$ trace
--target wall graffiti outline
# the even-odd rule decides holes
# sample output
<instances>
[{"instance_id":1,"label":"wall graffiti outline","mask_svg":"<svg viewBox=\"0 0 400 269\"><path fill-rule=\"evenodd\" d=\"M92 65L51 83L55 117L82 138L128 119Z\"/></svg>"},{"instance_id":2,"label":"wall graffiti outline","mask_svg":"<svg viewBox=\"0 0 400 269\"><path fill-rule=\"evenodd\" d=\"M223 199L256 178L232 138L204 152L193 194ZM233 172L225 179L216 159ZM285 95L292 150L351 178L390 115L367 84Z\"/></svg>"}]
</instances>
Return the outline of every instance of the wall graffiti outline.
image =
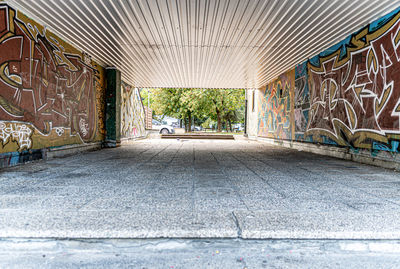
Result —
<instances>
[{"instance_id":1,"label":"wall graffiti outline","mask_svg":"<svg viewBox=\"0 0 400 269\"><path fill-rule=\"evenodd\" d=\"M141 100L140 93L138 88L134 88L122 82L121 87L121 132L121 136L125 138L140 137L145 135L145 114L143 105Z\"/></svg>"},{"instance_id":2,"label":"wall graffiti outline","mask_svg":"<svg viewBox=\"0 0 400 269\"><path fill-rule=\"evenodd\" d=\"M309 117L310 105L310 98L308 80L307 66L307 62L296 66L295 71L295 83L294 104L295 140L305 140L305 133L307 129Z\"/></svg>"},{"instance_id":3,"label":"wall graffiti outline","mask_svg":"<svg viewBox=\"0 0 400 269\"><path fill-rule=\"evenodd\" d=\"M393 151L393 146L399 146L391 140L400 139L400 13L397 11L381 19L379 23L373 23L350 36L343 44L339 44L333 52L323 54L315 57L308 62L311 106L307 134L316 142L324 142L331 141L339 145L357 148L378 148Z\"/></svg>"},{"instance_id":4,"label":"wall graffiti outline","mask_svg":"<svg viewBox=\"0 0 400 269\"><path fill-rule=\"evenodd\" d=\"M0 139L4 145L8 144L11 141L15 141L18 145L21 150L23 149L27 149L31 148L32 142L31 137L33 133L32 129L30 128L25 124L16 123L10 122L6 122L0 121Z\"/></svg>"},{"instance_id":5,"label":"wall graffiti outline","mask_svg":"<svg viewBox=\"0 0 400 269\"><path fill-rule=\"evenodd\" d=\"M44 27L42 31L35 25L23 21L18 18L16 11L5 4L0 4L0 119L9 122L17 122L33 128L31 132L36 132L43 136L48 136L54 131L59 137L67 133L73 136L77 136L83 143L91 141L96 134L97 125L96 96L96 85L98 78L97 70L91 64L90 58L83 56L78 53L69 53L54 35L49 33ZM4 147L9 140L0 139ZM32 142L28 145L24 143L24 148L31 148Z\"/></svg>"}]
</instances>

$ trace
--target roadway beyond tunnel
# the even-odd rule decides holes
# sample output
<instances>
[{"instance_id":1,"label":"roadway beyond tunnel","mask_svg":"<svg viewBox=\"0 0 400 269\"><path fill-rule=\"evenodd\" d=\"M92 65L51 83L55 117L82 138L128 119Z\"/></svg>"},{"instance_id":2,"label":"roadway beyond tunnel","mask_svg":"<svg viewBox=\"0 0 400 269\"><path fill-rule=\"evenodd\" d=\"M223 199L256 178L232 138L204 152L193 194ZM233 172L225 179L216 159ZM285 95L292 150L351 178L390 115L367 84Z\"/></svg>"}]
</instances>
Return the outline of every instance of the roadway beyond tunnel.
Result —
<instances>
[{"instance_id":1,"label":"roadway beyond tunnel","mask_svg":"<svg viewBox=\"0 0 400 269\"><path fill-rule=\"evenodd\" d=\"M34 239L150 239L164 238L177 239L230 239L341 240L346 239L367 240L400 240L400 178L398 172L385 169L269 145L259 142L242 139L226 141L198 140L170 140L150 139L131 142L121 147L86 153L69 157L40 161L2 170L0 177L0 238Z\"/></svg>"}]
</instances>

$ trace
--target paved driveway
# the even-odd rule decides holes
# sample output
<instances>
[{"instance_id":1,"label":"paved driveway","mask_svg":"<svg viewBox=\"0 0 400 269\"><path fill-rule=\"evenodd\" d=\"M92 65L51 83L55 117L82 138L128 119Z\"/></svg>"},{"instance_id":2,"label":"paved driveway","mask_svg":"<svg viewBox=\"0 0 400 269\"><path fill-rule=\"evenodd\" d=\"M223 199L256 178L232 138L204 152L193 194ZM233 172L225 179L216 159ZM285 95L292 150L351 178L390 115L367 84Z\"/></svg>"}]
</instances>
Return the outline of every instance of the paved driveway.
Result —
<instances>
[{"instance_id":1,"label":"paved driveway","mask_svg":"<svg viewBox=\"0 0 400 269\"><path fill-rule=\"evenodd\" d=\"M400 239L400 173L379 168L245 140L225 141L152 140L140 140L116 149L108 149L74 156L43 161L3 170L0 175L0 237L113 238L238 238L343 239Z\"/></svg>"}]
</instances>

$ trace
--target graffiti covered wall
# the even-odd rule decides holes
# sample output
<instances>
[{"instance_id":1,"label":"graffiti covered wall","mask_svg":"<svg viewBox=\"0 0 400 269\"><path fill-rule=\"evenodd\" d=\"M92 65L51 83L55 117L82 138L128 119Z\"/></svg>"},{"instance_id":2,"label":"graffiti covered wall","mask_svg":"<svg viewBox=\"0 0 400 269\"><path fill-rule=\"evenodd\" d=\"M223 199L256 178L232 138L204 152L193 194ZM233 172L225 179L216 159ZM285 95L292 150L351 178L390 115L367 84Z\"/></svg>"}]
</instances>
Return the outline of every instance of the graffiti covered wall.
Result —
<instances>
[{"instance_id":1,"label":"graffiti covered wall","mask_svg":"<svg viewBox=\"0 0 400 269\"><path fill-rule=\"evenodd\" d=\"M362 29L334 47L313 58L308 62L310 91L310 115L307 134L312 141L356 148L365 148L373 150L381 150L399 152L400 128L400 15L398 10Z\"/></svg>"},{"instance_id":2,"label":"graffiti covered wall","mask_svg":"<svg viewBox=\"0 0 400 269\"><path fill-rule=\"evenodd\" d=\"M361 29L336 45L303 63L295 67L294 80L295 80L293 108L288 104L290 94L283 94L282 98L276 97L279 87L286 88L285 83L290 84L290 78L284 82L282 77L287 78L291 76L286 73L279 77L277 81L267 85L259 115L259 135L281 139L291 139L290 132L294 128L292 140L326 144L350 148L355 152L368 150L373 156L380 152L385 152L394 154L400 152L400 8ZM289 120L292 113L295 121ZM278 86L277 82L284 86Z\"/></svg>"},{"instance_id":3,"label":"graffiti covered wall","mask_svg":"<svg viewBox=\"0 0 400 269\"><path fill-rule=\"evenodd\" d=\"M266 86L264 91L259 94L258 115L258 136L280 139L289 140L293 139L294 133L294 118L293 111L294 105L293 101L294 97L295 75L295 71L293 70L279 76L276 80Z\"/></svg>"},{"instance_id":4,"label":"graffiti covered wall","mask_svg":"<svg viewBox=\"0 0 400 269\"><path fill-rule=\"evenodd\" d=\"M21 153L25 151L74 144L88 143L103 140L104 136L104 69L91 60L89 56L79 51L21 13L4 4L0 4L0 153L11 152L17 152Z\"/></svg>"},{"instance_id":5,"label":"graffiti covered wall","mask_svg":"<svg viewBox=\"0 0 400 269\"><path fill-rule=\"evenodd\" d=\"M138 88L134 88L127 84L123 82L121 85L122 98L121 99L121 138L130 138L141 137L145 136L145 113L143 105L141 100L140 93Z\"/></svg>"},{"instance_id":6,"label":"graffiti covered wall","mask_svg":"<svg viewBox=\"0 0 400 269\"><path fill-rule=\"evenodd\" d=\"M295 73L294 108L295 136L295 140L301 141L306 140L305 134L307 130L309 116L310 104L308 77L307 68L307 62L306 62L295 67Z\"/></svg>"}]
</instances>

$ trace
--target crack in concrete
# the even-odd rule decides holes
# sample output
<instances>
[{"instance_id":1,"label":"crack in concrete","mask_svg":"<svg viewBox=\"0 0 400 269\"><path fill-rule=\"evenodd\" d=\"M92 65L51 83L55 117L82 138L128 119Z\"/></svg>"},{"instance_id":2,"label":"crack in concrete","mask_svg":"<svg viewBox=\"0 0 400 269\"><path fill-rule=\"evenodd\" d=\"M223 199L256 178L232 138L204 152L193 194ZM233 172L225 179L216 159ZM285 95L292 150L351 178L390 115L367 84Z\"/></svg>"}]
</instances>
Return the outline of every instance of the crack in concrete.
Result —
<instances>
[{"instance_id":1,"label":"crack in concrete","mask_svg":"<svg viewBox=\"0 0 400 269\"><path fill-rule=\"evenodd\" d=\"M240 226L239 221L234 211L232 211L232 216L236 226L237 230L237 235L238 233L237 237L239 238L242 238L242 230Z\"/></svg>"}]
</instances>

